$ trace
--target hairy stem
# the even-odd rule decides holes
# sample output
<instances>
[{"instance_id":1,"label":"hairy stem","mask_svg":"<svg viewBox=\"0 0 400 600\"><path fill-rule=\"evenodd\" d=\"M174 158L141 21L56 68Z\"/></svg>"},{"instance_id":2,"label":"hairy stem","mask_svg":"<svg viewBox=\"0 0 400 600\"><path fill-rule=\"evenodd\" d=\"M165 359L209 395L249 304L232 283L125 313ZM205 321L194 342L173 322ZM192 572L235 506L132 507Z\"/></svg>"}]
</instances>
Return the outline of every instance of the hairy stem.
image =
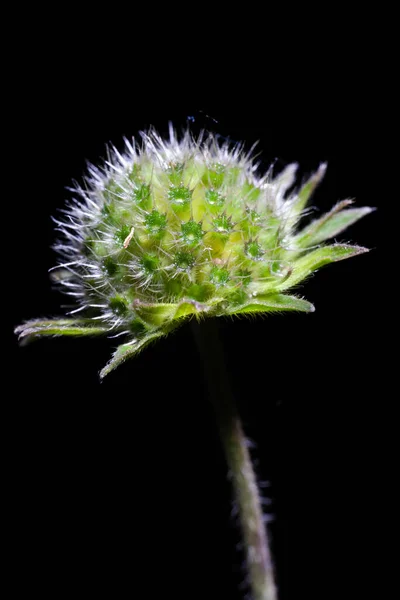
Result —
<instances>
[{"instance_id":1,"label":"hairy stem","mask_svg":"<svg viewBox=\"0 0 400 600\"><path fill-rule=\"evenodd\" d=\"M235 494L239 509L240 518L247 559L250 586L252 591L253 600L276 600L277 596L271 557L266 529L264 525L259 492L249 453L247 440L244 434L241 422L230 388L229 380L225 365L223 349L218 335L217 322L213 320L206 320L200 325L194 321L192 326L195 337L202 359L205 373L209 387L209 395L213 405L217 420L221 438L233 484Z\"/></svg>"}]
</instances>

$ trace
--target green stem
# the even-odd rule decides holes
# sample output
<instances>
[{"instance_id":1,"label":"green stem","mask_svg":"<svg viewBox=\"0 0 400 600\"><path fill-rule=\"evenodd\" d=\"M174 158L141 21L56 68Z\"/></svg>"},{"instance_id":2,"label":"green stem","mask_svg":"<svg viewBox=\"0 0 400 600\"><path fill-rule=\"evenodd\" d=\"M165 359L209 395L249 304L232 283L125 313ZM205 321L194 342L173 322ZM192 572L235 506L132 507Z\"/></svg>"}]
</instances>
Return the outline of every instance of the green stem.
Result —
<instances>
[{"instance_id":1,"label":"green stem","mask_svg":"<svg viewBox=\"0 0 400 600\"><path fill-rule=\"evenodd\" d=\"M215 320L206 320L200 324L193 322L193 331L203 362L204 370L209 386L209 395L213 405L217 420L221 438L233 484L235 494L238 505L246 553L250 585L252 590L253 600L277 600L277 595L271 557L266 529L264 525L260 497L256 479L241 422L230 388L229 379L225 368L224 353L218 334L217 324Z\"/></svg>"}]
</instances>

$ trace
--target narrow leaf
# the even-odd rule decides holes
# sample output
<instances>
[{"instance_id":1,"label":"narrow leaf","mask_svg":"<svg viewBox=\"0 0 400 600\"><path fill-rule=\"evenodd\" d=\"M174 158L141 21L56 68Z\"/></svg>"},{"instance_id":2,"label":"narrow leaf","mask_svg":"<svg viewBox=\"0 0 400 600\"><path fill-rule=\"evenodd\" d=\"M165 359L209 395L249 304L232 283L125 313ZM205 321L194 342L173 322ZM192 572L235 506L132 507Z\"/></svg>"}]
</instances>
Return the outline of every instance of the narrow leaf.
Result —
<instances>
[{"instance_id":1,"label":"narrow leaf","mask_svg":"<svg viewBox=\"0 0 400 600\"><path fill-rule=\"evenodd\" d=\"M298 168L298 163L291 163L284 168L273 180L273 185L279 189L279 195L284 196L287 190L294 184L295 180L296 172Z\"/></svg>"},{"instance_id":2,"label":"narrow leaf","mask_svg":"<svg viewBox=\"0 0 400 600\"><path fill-rule=\"evenodd\" d=\"M163 335L163 331L157 331L146 335L142 338L129 343L120 345L108 363L100 372L100 378L102 379L121 364L142 350L150 343Z\"/></svg>"},{"instance_id":3,"label":"narrow leaf","mask_svg":"<svg viewBox=\"0 0 400 600\"><path fill-rule=\"evenodd\" d=\"M89 336L106 334L110 330L107 327L93 324L93 321L89 321L85 319L66 319L52 320L40 319L26 322L15 329L15 333L19 336L19 340L21 340L25 343L41 337L50 336Z\"/></svg>"},{"instance_id":4,"label":"narrow leaf","mask_svg":"<svg viewBox=\"0 0 400 600\"><path fill-rule=\"evenodd\" d=\"M142 337L125 344L119 346L111 359L107 364L100 372L100 378L102 379L112 371L127 360L133 357L137 354L153 341L165 336L181 325L181 321L175 321L174 323L170 323L162 328L160 328L146 334Z\"/></svg>"},{"instance_id":5,"label":"narrow leaf","mask_svg":"<svg viewBox=\"0 0 400 600\"><path fill-rule=\"evenodd\" d=\"M315 309L313 305L307 301L297 297L283 294L272 294L256 297L247 303L240 306L229 311L229 314L234 314L262 312L294 311L309 312L314 312Z\"/></svg>"},{"instance_id":6,"label":"narrow leaf","mask_svg":"<svg viewBox=\"0 0 400 600\"><path fill-rule=\"evenodd\" d=\"M300 216L302 211L303 211L316 188L322 180L326 172L327 164L323 162L319 167L317 171L307 180L301 188L293 202L292 211L292 216L296 218L296 217Z\"/></svg>"},{"instance_id":7,"label":"narrow leaf","mask_svg":"<svg viewBox=\"0 0 400 600\"><path fill-rule=\"evenodd\" d=\"M283 282L274 286L275 290L285 290L297 284L319 268L330 263L339 261L368 252L367 248L356 246L341 244L335 244L322 247L310 252L296 260L293 266L293 270L290 276Z\"/></svg>"},{"instance_id":8,"label":"narrow leaf","mask_svg":"<svg viewBox=\"0 0 400 600\"><path fill-rule=\"evenodd\" d=\"M319 219L313 221L295 237L294 244L300 248L305 248L319 243L336 236L347 228L366 215L371 213L374 209L370 207L365 207L343 210L343 209L353 202L350 200L344 200L333 207L331 211L324 215Z\"/></svg>"}]
</instances>

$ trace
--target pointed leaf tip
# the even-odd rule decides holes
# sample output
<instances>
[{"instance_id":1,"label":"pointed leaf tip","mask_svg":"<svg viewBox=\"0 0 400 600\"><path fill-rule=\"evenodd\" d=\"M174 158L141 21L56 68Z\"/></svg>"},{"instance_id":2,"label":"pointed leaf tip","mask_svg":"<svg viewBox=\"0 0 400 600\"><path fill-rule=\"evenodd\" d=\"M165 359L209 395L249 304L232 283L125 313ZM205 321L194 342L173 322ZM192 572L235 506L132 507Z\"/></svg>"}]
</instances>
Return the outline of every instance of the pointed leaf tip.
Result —
<instances>
[{"instance_id":1,"label":"pointed leaf tip","mask_svg":"<svg viewBox=\"0 0 400 600\"><path fill-rule=\"evenodd\" d=\"M340 261L351 257L360 255L369 252L369 248L344 244L335 244L321 247L309 252L295 261L293 270L291 274L278 288L281 291L288 289L296 285L308 277L311 273L324 266L331 263Z\"/></svg>"},{"instance_id":2,"label":"pointed leaf tip","mask_svg":"<svg viewBox=\"0 0 400 600\"><path fill-rule=\"evenodd\" d=\"M302 212L306 206L314 191L324 177L327 169L327 162L320 164L316 172L312 174L306 182L302 186L293 201L292 212L293 217L298 217Z\"/></svg>"},{"instance_id":3,"label":"pointed leaf tip","mask_svg":"<svg viewBox=\"0 0 400 600\"><path fill-rule=\"evenodd\" d=\"M279 189L282 197L290 187L294 184L297 170L299 165L296 163L289 163L273 180L273 184Z\"/></svg>"},{"instance_id":4,"label":"pointed leaf tip","mask_svg":"<svg viewBox=\"0 0 400 600\"><path fill-rule=\"evenodd\" d=\"M296 236L294 242L298 248L304 248L315 245L334 237L339 234L362 218L375 210L371 207L350 208L346 208L354 202L351 200L344 200L335 205L331 210L320 218L313 221Z\"/></svg>"},{"instance_id":5,"label":"pointed leaf tip","mask_svg":"<svg viewBox=\"0 0 400 600\"><path fill-rule=\"evenodd\" d=\"M131 341L118 347L110 360L103 369L102 369L99 374L101 380L112 371L127 360L133 357L154 341L165 336L176 328L180 327L182 323L182 319L171 323L169 323L163 327L149 332L142 337Z\"/></svg>"},{"instance_id":6,"label":"pointed leaf tip","mask_svg":"<svg viewBox=\"0 0 400 600\"><path fill-rule=\"evenodd\" d=\"M137 354L147 346L152 341L162 336L164 333L159 331L145 335L142 339L136 339L128 343L118 346L117 349L110 360L100 372L100 379L102 379L112 371L127 360Z\"/></svg>"},{"instance_id":7,"label":"pointed leaf tip","mask_svg":"<svg viewBox=\"0 0 400 600\"><path fill-rule=\"evenodd\" d=\"M309 302L297 297L284 294L266 294L257 296L246 303L240 306L232 308L229 314L260 313L287 311L308 312L315 312L315 307Z\"/></svg>"},{"instance_id":8,"label":"pointed leaf tip","mask_svg":"<svg viewBox=\"0 0 400 600\"><path fill-rule=\"evenodd\" d=\"M83 319L60 319L56 320L46 319L32 320L18 326L14 329L14 333L18 335L18 339L24 344L41 337L46 337L69 336L73 337L101 335L105 334L109 331L108 327L98 325L94 325L91 321Z\"/></svg>"}]
</instances>

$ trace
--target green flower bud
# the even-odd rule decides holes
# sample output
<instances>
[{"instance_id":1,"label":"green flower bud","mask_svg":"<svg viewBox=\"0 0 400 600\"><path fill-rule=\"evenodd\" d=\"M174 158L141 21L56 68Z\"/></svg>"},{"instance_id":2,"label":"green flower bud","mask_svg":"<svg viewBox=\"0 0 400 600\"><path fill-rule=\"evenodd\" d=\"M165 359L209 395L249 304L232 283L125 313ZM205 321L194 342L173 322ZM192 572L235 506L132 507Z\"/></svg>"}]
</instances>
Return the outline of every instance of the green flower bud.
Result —
<instances>
[{"instance_id":1,"label":"green flower bud","mask_svg":"<svg viewBox=\"0 0 400 600\"><path fill-rule=\"evenodd\" d=\"M315 310L310 303L286 292L323 265L363 253L365 248L336 243L328 245L324 243L370 212L371 208L348 208L350 201L339 202L330 212L299 230L299 224L311 195L325 173L324 163L300 188L293 190L297 165L289 165L276 177L258 175L251 156L244 153L241 146L221 145L212 134L195 140L187 131L180 141L171 127L169 140L165 141L153 130L141 134L144 142L140 147L127 142L124 155L114 151L110 160L101 170L91 166L84 187L78 189L64 221L57 223L62 236L56 246L60 259L53 278L78 302L71 319L30 321L16 329L23 339L47 335L92 335L101 333L126 336L126 340L102 372L102 376L154 339L167 333L191 317L220 316L246 313L296 310L309 312Z\"/></svg>"}]
</instances>

